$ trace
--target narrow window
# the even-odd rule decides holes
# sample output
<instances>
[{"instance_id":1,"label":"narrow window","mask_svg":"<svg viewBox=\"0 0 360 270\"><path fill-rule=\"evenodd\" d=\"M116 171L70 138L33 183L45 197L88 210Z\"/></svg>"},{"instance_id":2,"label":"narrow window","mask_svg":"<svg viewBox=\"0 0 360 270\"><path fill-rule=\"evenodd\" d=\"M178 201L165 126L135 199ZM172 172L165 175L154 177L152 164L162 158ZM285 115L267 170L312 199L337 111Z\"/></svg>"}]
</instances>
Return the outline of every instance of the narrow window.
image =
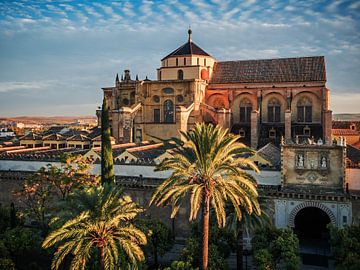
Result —
<instances>
[{"instance_id":1,"label":"narrow window","mask_svg":"<svg viewBox=\"0 0 360 270\"><path fill-rule=\"evenodd\" d=\"M199 65L199 58L197 58L197 65Z\"/></svg>"},{"instance_id":2,"label":"narrow window","mask_svg":"<svg viewBox=\"0 0 360 270\"><path fill-rule=\"evenodd\" d=\"M204 66L206 66L206 58L204 58Z\"/></svg>"},{"instance_id":3,"label":"narrow window","mask_svg":"<svg viewBox=\"0 0 360 270\"><path fill-rule=\"evenodd\" d=\"M184 75L183 70L178 70L178 80L183 80L184 79Z\"/></svg>"},{"instance_id":4,"label":"narrow window","mask_svg":"<svg viewBox=\"0 0 360 270\"><path fill-rule=\"evenodd\" d=\"M240 122L243 123L247 123L251 122L251 116L252 106L251 102L247 99L243 99L240 103Z\"/></svg>"},{"instance_id":5,"label":"narrow window","mask_svg":"<svg viewBox=\"0 0 360 270\"><path fill-rule=\"evenodd\" d=\"M176 66L178 66L178 58L176 58Z\"/></svg>"},{"instance_id":6,"label":"narrow window","mask_svg":"<svg viewBox=\"0 0 360 270\"><path fill-rule=\"evenodd\" d=\"M240 138L245 138L246 134L244 130L242 129L240 129L239 134Z\"/></svg>"},{"instance_id":7,"label":"narrow window","mask_svg":"<svg viewBox=\"0 0 360 270\"><path fill-rule=\"evenodd\" d=\"M312 105L311 100L305 97L301 99L300 99L298 103L297 104L297 122L304 123L304 122L309 123L313 122L312 121Z\"/></svg>"},{"instance_id":8,"label":"narrow window","mask_svg":"<svg viewBox=\"0 0 360 270\"><path fill-rule=\"evenodd\" d=\"M153 113L154 111L154 123L160 123L160 109L154 109Z\"/></svg>"},{"instance_id":9,"label":"narrow window","mask_svg":"<svg viewBox=\"0 0 360 270\"><path fill-rule=\"evenodd\" d=\"M276 99L274 98L270 100L268 104L268 122L280 122L281 118L281 111L280 102Z\"/></svg>"},{"instance_id":10,"label":"narrow window","mask_svg":"<svg viewBox=\"0 0 360 270\"><path fill-rule=\"evenodd\" d=\"M167 123L173 123L174 121L174 106L172 101L170 100L166 100L164 103L164 122Z\"/></svg>"},{"instance_id":11,"label":"narrow window","mask_svg":"<svg viewBox=\"0 0 360 270\"><path fill-rule=\"evenodd\" d=\"M186 58L184 58L184 66L186 66Z\"/></svg>"},{"instance_id":12,"label":"narrow window","mask_svg":"<svg viewBox=\"0 0 360 270\"><path fill-rule=\"evenodd\" d=\"M160 75L162 75L160 70L159 73L159 80L163 79L161 78L162 76Z\"/></svg>"},{"instance_id":13,"label":"narrow window","mask_svg":"<svg viewBox=\"0 0 360 270\"><path fill-rule=\"evenodd\" d=\"M275 139L276 137L276 131L273 129L272 128L269 132L269 138L271 139Z\"/></svg>"}]
</instances>

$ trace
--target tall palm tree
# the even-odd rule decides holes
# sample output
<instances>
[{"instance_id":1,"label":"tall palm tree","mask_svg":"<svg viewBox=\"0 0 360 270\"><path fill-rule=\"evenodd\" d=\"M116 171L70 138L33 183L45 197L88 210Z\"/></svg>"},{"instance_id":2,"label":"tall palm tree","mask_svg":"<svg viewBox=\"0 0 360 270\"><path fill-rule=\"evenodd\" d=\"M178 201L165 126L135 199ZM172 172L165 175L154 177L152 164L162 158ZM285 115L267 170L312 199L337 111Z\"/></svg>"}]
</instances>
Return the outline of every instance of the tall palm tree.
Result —
<instances>
[{"instance_id":1,"label":"tall palm tree","mask_svg":"<svg viewBox=\"0 0 360 270\"><path fill-rule=\"evenodd\" d=\"M255 164L244 157L244 153L252 152L242 144L237 142L239 137L218 126L202 124L195 124L195 128L187 132L181 132L182 140L174 139L177 147L172 156L159 164L157 170L172 170L172 175L161 184L156 190L152 197L150 204L158 206L171 204L173 207L171 218L175 216L186 194L190 193L190 220L196 219L199 210L202 205L203 242L202 269L208 269L208 247L209 227L210 205L214 209L219 227L223 227L226 223L225 202L228 201L232 204L235 210L237 218L241 221L242 215L242 209L250 214L254 212L260 215L260 207L257 199L258 195L256 188L256 183L255 179L244 171L244 167L249 167L258 172L258 170Z\"/></svg>"},{"instance_id":2,"label":"tall palm tree","mask_svg":"<svg viewBox=\"0 0 360 270\"><path fill-rule=\"evenodd\" d=\"M88 195L88 203L94 200L91 198L98 198L98 203L93 207L89 207L76 216L70 219L59 228L49 234L42 244L43 248L48 248L54 246L58 246L53 259L51 269L58 269L68 254L72 254L72 260L70 269L84 269L92 254L99 254L100 267L102 270L109 269L114 269L119 263L119 257L121 253L125 253L128 257L131 263L144 260L144 255L140 246L147 243L146 237L144 233L130 223L143 210L134 203L129 196L119 196L121 192L106 185L103 187L98 187L91 190ZM89 203L89 206L94 204Z\"/></svg>"}]
</instances>

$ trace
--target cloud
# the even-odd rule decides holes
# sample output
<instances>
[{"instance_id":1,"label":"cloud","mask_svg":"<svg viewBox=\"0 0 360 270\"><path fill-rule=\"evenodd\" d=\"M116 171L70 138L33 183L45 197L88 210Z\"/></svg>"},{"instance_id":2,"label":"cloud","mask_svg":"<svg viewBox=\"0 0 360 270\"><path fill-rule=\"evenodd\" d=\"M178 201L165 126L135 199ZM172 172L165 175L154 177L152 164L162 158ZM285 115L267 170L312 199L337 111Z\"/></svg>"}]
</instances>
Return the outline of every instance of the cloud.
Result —
<instances>
[{"instance_id":1,"label":"cloud","mask_svg":"<svg viewBox=\"0 0 360 270\"><path fill-rule=\"evenodd\" d=\"M0 93L8 92L13 91L17 91L22 90L20 91L39 90L46 90L52 83L49 81L45 81L41 82L0 82Z\"/></svg>"}]
</instances>

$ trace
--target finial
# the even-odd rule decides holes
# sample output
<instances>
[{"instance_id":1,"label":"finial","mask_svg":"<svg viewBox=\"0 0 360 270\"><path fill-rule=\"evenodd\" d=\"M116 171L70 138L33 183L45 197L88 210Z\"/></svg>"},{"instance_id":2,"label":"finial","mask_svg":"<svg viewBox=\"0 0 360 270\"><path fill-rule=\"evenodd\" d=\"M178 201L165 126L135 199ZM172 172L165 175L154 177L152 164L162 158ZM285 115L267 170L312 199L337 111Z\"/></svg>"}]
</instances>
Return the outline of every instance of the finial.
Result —
<instances>
[{"instance_id":1,"label":"finial","mask_svg":"<svg viewBox=\"0 0 360 270\"><path fill-rule=\"evenodd\" d=\"M136 77L136 81L138 81L139 80L138 75L137 73Z\"/></svg>"},{"instance_id":2,"label":"finial","mask_svg":"<svg viewBox=\"0 0 360 270\"><path fill-rule=\"evenodd\" d=\"M124 79L122 74L121 77L121 81L125 80Z\"/></svg>"},{"instance_id":3,"label":"finial","mask_svg":"<svg viewBox=\"0 0 360 270\"><path fill-rule=\"evenodd\" d=\"M188 42L192 42L192 31L190 25L189 26L188 33L189 37L188 38Z\"/></svg>"},{"instance_id":4,"label":"finial","mask_svg":"<svg viewBox=\"0 0 360 270\"><path fill-rule=\"evenodd\" d=\"M116 79L116 83L120 82L119 81L119 77L117 72Z\"/></svg>"}]
</instances>

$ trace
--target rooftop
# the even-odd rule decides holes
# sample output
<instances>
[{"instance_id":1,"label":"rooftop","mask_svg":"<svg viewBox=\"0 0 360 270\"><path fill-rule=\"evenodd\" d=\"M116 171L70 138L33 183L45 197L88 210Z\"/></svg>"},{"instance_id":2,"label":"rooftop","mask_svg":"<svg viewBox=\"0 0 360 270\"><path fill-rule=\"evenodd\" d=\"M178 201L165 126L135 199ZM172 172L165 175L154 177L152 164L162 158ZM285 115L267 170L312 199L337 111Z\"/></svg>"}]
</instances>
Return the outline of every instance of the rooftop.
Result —
<instances>
[{"instance_id":1,"label":"rooftop","mask_svg":"<svg viewBox=\"0 0 360 270\"><path fill-rule=\"evenodd\" d=\"M316 56L314 57L284 58L275 59L255 60L227 61L215 63L214 72L210 83L247 83L300 82L322 81L326 81L325 61L323 56Z\"/></svg>"}]
</instances>

